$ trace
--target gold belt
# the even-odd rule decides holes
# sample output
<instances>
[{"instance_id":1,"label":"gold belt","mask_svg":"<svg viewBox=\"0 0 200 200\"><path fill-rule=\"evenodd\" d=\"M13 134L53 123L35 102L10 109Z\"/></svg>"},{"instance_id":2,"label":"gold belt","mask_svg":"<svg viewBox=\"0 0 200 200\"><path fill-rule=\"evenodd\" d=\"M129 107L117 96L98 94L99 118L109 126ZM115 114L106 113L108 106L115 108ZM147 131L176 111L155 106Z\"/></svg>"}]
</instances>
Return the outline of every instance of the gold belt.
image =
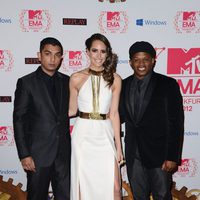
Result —
<instances>
[{"instance_id":1,"label":"gold belt","mask_svg":"<svg viewBox=\"0 0 200 200\"><path fill-rule=\"evenodd\" d=\"M87 119L102 120L106 120L107 118L107 114L93 113L91 113L79 112L79 117L82 118Z\"/></svg>"}]
</instances>

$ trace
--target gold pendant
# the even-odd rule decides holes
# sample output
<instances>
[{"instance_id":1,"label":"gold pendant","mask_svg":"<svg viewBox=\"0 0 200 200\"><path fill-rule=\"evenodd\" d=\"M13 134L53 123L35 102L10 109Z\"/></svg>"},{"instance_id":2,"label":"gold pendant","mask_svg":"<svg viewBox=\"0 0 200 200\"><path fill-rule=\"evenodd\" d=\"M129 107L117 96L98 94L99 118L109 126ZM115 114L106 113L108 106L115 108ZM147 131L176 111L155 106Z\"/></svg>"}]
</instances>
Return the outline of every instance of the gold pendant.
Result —
<instances>
[{"instance_id":1,"label":"gold pendant","mask_svg":"<svg viewBox=\"0 0 200 200\"><path fill-rule=\"evenodd\" d=\"M92 119L98 120L102 120L104 118L99 114L101 113L93 112L91 113L89 113L89 118Z\"/></svg>"}]
</instances>

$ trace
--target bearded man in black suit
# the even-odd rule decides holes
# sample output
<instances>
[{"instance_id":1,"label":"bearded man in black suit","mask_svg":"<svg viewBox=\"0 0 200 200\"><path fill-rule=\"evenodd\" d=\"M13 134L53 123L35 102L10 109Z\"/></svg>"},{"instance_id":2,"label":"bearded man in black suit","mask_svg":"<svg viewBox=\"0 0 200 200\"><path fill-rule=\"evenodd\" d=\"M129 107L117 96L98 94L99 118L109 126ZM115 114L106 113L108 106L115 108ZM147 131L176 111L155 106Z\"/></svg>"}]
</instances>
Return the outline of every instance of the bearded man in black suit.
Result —
<instances>
[{"instance_id":1,"label":"bearded man in black suit","mask_svg":"<svg viewBox=\"0 0 200 200\"><path fill-rule=\"evenodd\" d=\"M127 174L132 189L134 200L148 200L151 192L154 200L171 200L172 198L171 194L172 174L177 168L181 158L184 127L184 116L182 98L179 86L175 79L159 74L153 71L156 61L156 52L153 46L147 42L141 41L133 44L129 49L130 65L134 71L134 74L123 80L120 107L121 122L125 122L125 129L126 133L125 138L125 153L127 168Z\"/></svg>"},{"instance_id":2,"label":"bearded man in black suit","mask_svg":"<svg viewBox=\"0 0 200 200\"><path fill-rule=\"evenodd\" d=\"M42 40L40 44L40 51L38 54L38 58L41 64L36 71L18 79L17 86L15 93L14 110L13 114L14 132L15 139L19 157L23 168L27 173L27 184L28 200L47 200L49 186L51 181L51 183L55 200L69 200L70 164L70 152L71 150L68 113L69 85L69 77L59 72L58 71L62 61L63 53L63 48L60 42L54 38L49 37Z\"/></svg>"}]
</instances>

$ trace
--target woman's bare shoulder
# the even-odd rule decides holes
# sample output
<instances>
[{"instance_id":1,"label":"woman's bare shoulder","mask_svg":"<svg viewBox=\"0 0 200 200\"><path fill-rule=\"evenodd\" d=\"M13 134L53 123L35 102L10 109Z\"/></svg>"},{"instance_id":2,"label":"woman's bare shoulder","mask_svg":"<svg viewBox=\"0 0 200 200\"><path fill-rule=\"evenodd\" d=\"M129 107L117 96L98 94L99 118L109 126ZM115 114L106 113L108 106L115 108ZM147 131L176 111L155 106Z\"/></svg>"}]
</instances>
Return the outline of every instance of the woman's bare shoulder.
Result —
<instances>
[{"instance_id":1,"label":"woman's bare shoulder","mask_svg":"<svg viewBox=\"0 0 200 200\"><path fill-rule=\"evenodd\" d=\"M73 79L83 79L87 76L89 75L87 67L86 69L81 70L72 74L71 74L70 78Z\"/></svg>"},{"instance_id":2,"label":"woman's bare shoulder","mask_svg":"<svg viewBox=\"0 0 200 200\"><path fill-rule=\"evenodd\" d=\"M121 83L122 78L121 77L118 73L114 73L114 78L116 81L120 81Z\"/></svg>"},{"instance_id":3,"label":"woman's bare shoulder","mask_svg":"<svg viewBox=\"0 0 200 200\"><path fill-rule=\"evenodd\" d=\"M117 90L121 90L121 84L122 80L119 74L115 73L114 74L114 81L112 87L113 92L117 87Z\"/></svg>"},{"instance_id":4,"label":"woman's bare shoulder","mask_svg":"<svg viewBox=\"0 0 200 200\"><path fill-rule=\"evenodd\" d=\"M72 84L73 84L79 89L88 78L89 77L88 68L84 69L80 71L74 73L70 76L70 80Z\"/></svg>"}]
</instances>

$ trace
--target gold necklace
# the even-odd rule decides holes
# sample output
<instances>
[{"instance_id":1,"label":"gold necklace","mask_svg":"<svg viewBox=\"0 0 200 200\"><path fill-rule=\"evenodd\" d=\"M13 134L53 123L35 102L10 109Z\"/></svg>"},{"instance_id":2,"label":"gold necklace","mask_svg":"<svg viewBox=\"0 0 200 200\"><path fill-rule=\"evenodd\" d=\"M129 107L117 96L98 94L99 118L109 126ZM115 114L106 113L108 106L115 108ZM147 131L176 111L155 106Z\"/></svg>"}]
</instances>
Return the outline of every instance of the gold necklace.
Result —
<instances>
[{"instance_id":1,"label":"gold necklace","mask_svg":"<svg viewBox=\"0 0 200 200\"><path fill-rule=\"evenodd\" d=\"M102 75L104 70L98 71L92 70L94 69L89 68L88 72L93 75L100 76Z\"/></svg>"}]
</instances>

